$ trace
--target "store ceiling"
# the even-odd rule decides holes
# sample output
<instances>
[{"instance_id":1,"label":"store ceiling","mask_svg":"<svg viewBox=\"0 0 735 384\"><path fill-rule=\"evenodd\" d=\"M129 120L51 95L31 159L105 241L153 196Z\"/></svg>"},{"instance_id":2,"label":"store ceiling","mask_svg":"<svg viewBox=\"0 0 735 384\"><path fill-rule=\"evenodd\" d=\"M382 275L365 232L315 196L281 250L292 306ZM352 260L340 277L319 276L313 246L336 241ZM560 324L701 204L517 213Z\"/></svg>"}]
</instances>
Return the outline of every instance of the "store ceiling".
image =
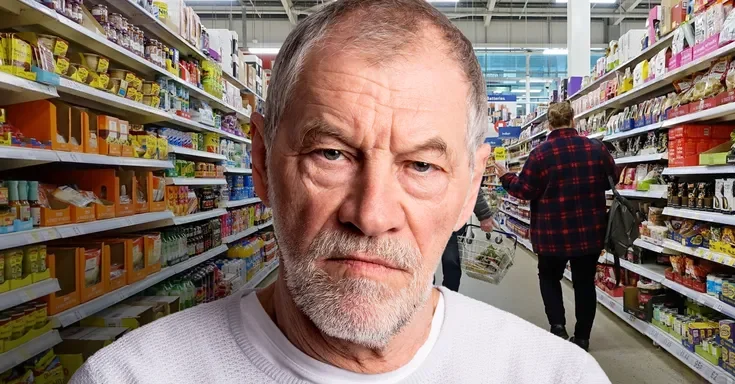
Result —
<instances>
[{"instance_id":1,"label":"store ceiling","mask_svg":"<svg viewBox=\"0 0 735 384\"><path fill-rule=\"evenodd\" d=\"M487 26L492 19L515 18L539 18L543 19L554 18L566 18L566 4L556 2L560 0L491 0L487 1L432 1L436 7L452 19L483 20ZM246 8L248 17L286 19L293 23L318 9L330 1L316 0L188 0L187 4L191 6L203 17L228 15L232 14L234 18L241 18L243 4ZM647 0L618 0L614 3L603 3L610 0L590 0L593 1L591 14L593 19L605 19L614 20L615 25L626 18L631 19L645 19L651 6L660 4L660 0L653 1Z\"/></svg>"}]
</instances>

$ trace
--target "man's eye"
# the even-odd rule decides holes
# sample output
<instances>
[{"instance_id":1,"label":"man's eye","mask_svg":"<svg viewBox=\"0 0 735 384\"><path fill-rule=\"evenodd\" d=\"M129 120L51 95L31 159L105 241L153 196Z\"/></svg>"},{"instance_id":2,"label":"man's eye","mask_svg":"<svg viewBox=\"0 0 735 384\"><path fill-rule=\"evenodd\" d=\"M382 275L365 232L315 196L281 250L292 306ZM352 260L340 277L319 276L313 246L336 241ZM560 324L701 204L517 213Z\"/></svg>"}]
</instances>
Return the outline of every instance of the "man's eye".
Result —
<instances>
[{"instance_id":1,"label":"man's eye","mask_svg":"<svg viewBox=\"0 0 735 384\"><path fill-rule=\"evenodd\" d=\"M418 172L423 173L430 171L433 167L432 164L424 162L413 162L411 166L412 166L414 170Z\"/></svg>"},{"instance_id":2,"label":"man's eye","mask_svg":"<svg viewBox=\"0 0 735 384\"><path fill-rule=\"evenodd\" d=\"M332 161L337 160L342 156L343 156L341 151L332 149L324 149L326 150L321 150L322 155L328 160Z\"/></svg>"}]
</instances>

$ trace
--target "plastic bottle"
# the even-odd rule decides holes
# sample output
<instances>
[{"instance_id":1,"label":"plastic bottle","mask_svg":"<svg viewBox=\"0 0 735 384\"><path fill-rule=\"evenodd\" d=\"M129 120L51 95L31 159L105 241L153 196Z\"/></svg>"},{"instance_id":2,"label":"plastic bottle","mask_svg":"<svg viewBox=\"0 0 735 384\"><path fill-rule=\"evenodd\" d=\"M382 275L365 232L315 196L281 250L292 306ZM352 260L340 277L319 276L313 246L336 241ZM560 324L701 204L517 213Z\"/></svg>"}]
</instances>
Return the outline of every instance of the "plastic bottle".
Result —
<instances>
[{"instance_id":1,"label":"plastic bottle","mask_svg":"<svg viewBox=\"0 0 735 384\"><path fill-rule=\"evenodd\" d=\"M18 181L18 193L20 206L19 211L20 220L24 222L32 220L31 211L31 207L28 200L28 181Z\"/></svg>"},{"instance_id":2,"label":"plastic bottle","mask_svg":"<svg viewBox=\"0 0 735 384\"><path fill-rule=\"evenodd\" d=\"M19 220L21 219L21 204L19 198L18 181L9 180L11 181L6 181L6 187L8 188L9 200L8 204L15 215L15 218Z\"/></svg>"},{"instance_id":3,"label":"plastic bottle","mask_svg":"<svg viewBox=\"0 0 735 384\"><path fill-rule=\"evenodd\" d=\"M31 218L33 222L33 226L36 227L40 226L40 221L41 207L38 196L38 189L39 185L38 181L28 181L28 198L30 206Z\"/></svg>"}]
</instances>

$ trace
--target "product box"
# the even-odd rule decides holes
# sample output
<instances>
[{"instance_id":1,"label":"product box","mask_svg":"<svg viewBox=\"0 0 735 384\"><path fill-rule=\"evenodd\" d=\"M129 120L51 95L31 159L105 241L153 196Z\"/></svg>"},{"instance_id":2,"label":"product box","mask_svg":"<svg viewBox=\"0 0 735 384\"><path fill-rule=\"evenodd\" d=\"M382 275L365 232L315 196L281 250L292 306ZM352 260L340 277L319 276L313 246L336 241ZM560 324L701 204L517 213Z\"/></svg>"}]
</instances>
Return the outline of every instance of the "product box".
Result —
<instances>
[{"instance_id":1,"label":"product box","mask_svg":"<svg viewBox=\"0 0 735 384\"><path fill-rule=\"evenodd\" d=\"M734 142L729 141L722 144L716 146L706 151L699 154L699 165L722 165L727 164L727 157Z\"/></svg>"},{"instance_id":2,"label":"product box","mask_svg":"<svg viewBox=\"0 0 735 384\"><path fill-rule=\"evenodd\" d=\"M102 115L96 115L97 119L96 123L96 127L98 131L98 140L99 154L114 156L122 156L122 148L119 142L120 138L119 121L118 119L110 116ZM94 117L91 114L90 117Z\"/></svg>"},{"instance_id":3,"label":"product box","mask_svg":"<svg viewBox=\"0 0 735 384\"><path fill-rule=\"evenodd\" d=\"M178 296L139 296L126 301L126 304L131 305L138 305L151 306L154 314L154 319L156 320L179 311L180 304Z\"/></svg>"},{"instance_id":4,"label":"product box","mask_svg":"<svg viewBox=\"0 0 735 384\"><path fill-rule=\"evenodd\" d=\"M635 287L625 287L623 296L624 300L623 305L624 311L633 315L642 320L649 322L653 319L653 304L663 304L666 300L666 294L658 294L651 296L647 302L643 305L639 302L639 288Z\"/></svg>"},{"instance_id":5,"label":"product box","mask_svg":"<svg viewBox=\"0 0 735 384\"><path fill-rule=\"evenodd\" d=\"M119 327L69 327L61 331L62 342L54 347L54 350L60 359L65 371L66 383L83 364L87 360L95 353L118 339L128 332L129 328Z\"/></svg>"},{"instance_id":6,"label":"product box","mask_svg":"<svg viewBox=\"0 0 735 384\"><path fill-rule=\"evenodd\" d=\"M85 327L122 327L133 330L145 325L155 320L152 307L147 305L134 305L119 304L101 311L80 321L80 324Z\"/></svg>"},{"instance_id":7,"label":"product box","mask_svg":"<svg viewBox=\"0 0 735 384\"><path fill-rule=\"evenodd\" d=\"M47 257L51 278L57 279L61 290L48 294L48 315L55 315L80 304L80 280L78 276L79 266L78 248L74 247L47 247Z\"/></svg>"},{"instance_id":8,"label":"product box","mask_svg":"<svg viewBox=\"0 0 735 384\"><path fill-rule=\"evenodd\" d=\"M38 100L30 102L6 106L8 122L21 131L26 138L35 139L54 150L73 152L83 152L82 139L83 126L87 123L83 120L88 117L84 114L81 109L59 101Z\"/></svg>"},{"instance_id":9,"label":"product box","mask_svg":"<svg viewBox=\"0 0 735 384\"><path fill-rule=\"evenodd\" d=\"M136 214L145 213L150 212L151 208L152 194L152 187L153 177L151 171L134 171L135 184L137 188L134 195L134 210ZM142 194L142 200L140 198Z\"/></svg>"},{"instance_id":10,"label":"product box","mask_svg":"<svg viewBox=\"0 0 735 384\"><path fill-rule=\"evenodd\" d=\"M69 204L60 201L51 195L47 195L49 207L40 207L40 226L44 227L68 224L72 223L71 208Z\"/></svg>"},{"instance_id":11,"label":"product box","mask_svg":"<svg viewBox=\"0 0 735 384\"><path fill-rule=\"evenodd\" d=\"M70 245L77 246L78 268L77 275L79 280L80 294L80 302L84 303L94 299L108 292L110 283L110 246L101 241L86 241L84 242L74 242Z\"/></svg>"}]
</instances>

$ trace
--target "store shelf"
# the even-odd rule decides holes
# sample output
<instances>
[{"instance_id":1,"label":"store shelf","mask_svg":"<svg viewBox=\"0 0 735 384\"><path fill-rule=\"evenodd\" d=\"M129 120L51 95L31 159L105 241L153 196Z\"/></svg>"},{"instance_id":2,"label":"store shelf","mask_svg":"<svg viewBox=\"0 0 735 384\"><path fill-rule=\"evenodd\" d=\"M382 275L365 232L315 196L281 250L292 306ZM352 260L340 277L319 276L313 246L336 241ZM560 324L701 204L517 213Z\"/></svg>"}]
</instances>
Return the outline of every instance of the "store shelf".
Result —
<instances>
[{"instance_id":1,"label":"store shelf","mask_svg":"<svg viewBox=\"0 0 735 384\"><path fill-rule=\"evenodd\" d=\"M688 247L676 242L672 240L668 239L664 240L662 245L664 248L701 258L732 267L735 266L735 258L729 255L709 250L709 249L701 247Z\"/></svg>"},{"instance_id":2,"label":"store shelf","mask_svg":"<svg viewBox=\"0 0 735 384\"><path fill-rule=\"evenodd\" d=\"M263 267L253 278L244 285L242 289L254 289L278 267L278 258L275 258L270 262Z\"/></svg>"},{"instance_id":3,"label":"store shelf","mask_svg":"<svg viewBox=\"0 0 735 384\"><path fill-rule=\"evenodd\" d=\"M623 307L622 300L611 297L598 289L597 294L597 298L600 303L624 321L641 333L651 338L654 342L684 363L710 383L717 384L732 384L735 379L720 368L714 365L683 347L680 342L674 339L663 331L659 329L652 324L639 319L632 315L624 312Z\"/></svg>"},{"instance_id":4,"label":"store shelf","mask_svg":"<svg viewBox=\"0 0 735 384\"><path fill-rule=\"evenodd\" d=\"M269 227L273 225L273 224L272 220L269 220L269 221L265 223L258 226L259 230L262 230Z\"/></svg>"},{"instance_id":5,"label":"store shelf","mask_svg":"<svg viewBox=\"0 0 735 384\"><path fill-rule=\"evenodd\" d=\"M266 100L266 99L261 96L255 92L256 91L252 89L246 85L242 83L240 83L242 87L241 90L242 93L252 94L258 99L263 102L267 101Z\"/></svg>"},{"instance_id":6,"label":"store shelf","mask_svg":"<svg viewBox=\"0 0 735 384\"><path fill-rule=\"evenodd\" d=\"M254 226L247 229L236 234L233 234L222 239L223 243L224 243L228 244L239 240L243 238L251 235L259 231L260 228L258 226Z\"/></svg>"},{"instance_id":7,"label":"store shelf","mask_svg":"<svg viewBox=\"0 0 735 384\"><path fill-rule=\"evenodd\" d=\"M528 127L539 123L546 119L548 113L544 112L543 113L539 115L530 121L522 125L522 130Z\"/></svg>"},{"instance_id":8,"label":"store shelf","mask_svg":"<svg viewBox=\"0 0 735 384\"><path fill-rule=\"evenodd\" d=\"M519 236L516 238L518 239L518 243L520 244L533 253L533 248L531 242L527 239L526 239Z\"/></svg>"},{"instance_id":9,"label":"store shelf","mask_svg":"<svg viewBox=\"0 0 735 384\"><path fill-rule=\"evenodd\" d=\"M0 294L0 311L4 310L49 294L61 290L57 279L47 279L40 282L32 284L22 288L16 289Z\"/></svg>"},{"instance_id":10,"label":"store shelf","mask_svg":"<svg viewBox=\"0 0 735 384\"><path fill-rule=\"evenodd\" d=\"M252 169L246 168L225 167L225 173L242 174L252 174Z\"/></svg>"},{"instance_id":11,"label":"store shelf","mask_svg":"<svg viewBox=\"0 0 735 384\"><path fill-rule=\"evenodd\" d=\"M118 157L84 153L68 152L42 149L0 146L0 170L4 170L18 168L28 166L54 162L62 162L83 164L102 165L122 166L143 168L162 169L173 168L173 164L169 161L161 160L154 160L124 157Z\"/></svg>"},{"instance_id":12,"label":"store shelf","mask_svg":"<svg viewBox=\"0 0 735 384\"><path fill-rule=\"evenodd\" d=\"M666 215L711 222L731 225L735 225L735 215L728 215L720 213L694 210L690 209L666 207L664 210L663 214Z\"/></svg>"},{"instance_id":13,"label":"store shelf","mask_svg":"<svg viewBox=\"0 0 735 384\"><path fill-rule=\"evenodd\" d=\"M639 238L634 241L634 245L635 245L641 248L649 250L653 252L660 253L667 253L665 248L659 245L651 243L651 242L644 240L646 239Z\"/></svg>"},{"instance_id":14,"label":"store shelf","mask_svg":"<svg viewBox=\"0 0 735 384\"><path fill-rule=\"evenodd\" d=\"M27 231L22 231L0 235L0 250L23 246L63 238L67 238L116 229L122 228L169 219L173 219L173 214L168 211L139 214L125 217L91 221L90 222L40 228Z\"/></svg>"},{"instance_id":15,"label":"store shelf","mask_svg":"<svg viewBox=\"0 0 735 384\"><path fill-rule=\"evenodd\" d=\"M700 58L671 71L660 77L642 84L621 95L617 96L575 116L575 120L612 108L619 108L624 106L628 103L648 94L669 86L675 81L692 74L709 68L711 61L725 55L735 52L735 43L730 43ZM680 122L672 122L677 119L674 119L664 124L665 127L682 123ZM719 107L711 109L713 110Z\"/></svg>"},{"instance_id":16,"label":"store shelf","mask_svg":"<svg viewBox=\"0 0 735 384\"><path fill-rule=\"evenodd\" d=\"M616 191L621 195L627 197L637 198L658 199L663 199L667 198L667 191L665 190L644 191L640 191L625 189L620 189ZM613 194L611 190L606 191L606 196L612 196Z\"/></svg>"},{"instance_id":17,"label":"store shelf","mask_svg":"<svg viewBox=\"0 0 735 384\"><path fill-rule=\"evenodd\" d=\"M161 271L151 275L142 280L126 286L75 307L51 317L55 327L65 327L72 324L126 299L166 279L204 262L227 251L227 246L223 244L208 251L175 265L161 269Z\"/></svg>"},{"instance_id":18,"label":"store shelf","mask_svg":"<svg viewBox=\"0 0 735 384\"><path fill-rule=\"evenodd\" d=\"M183 216L179 216L173 217L171 225L179 225L186 224L194 222L213 218L221 216L227 213L225 209L215 209L213 210L196 213Z\"/></svg>"},{"instance_id":19,"label":"store shelf","mask_svg":"<svg viewBox=\"0 0 735 384\"><path fill-rule=\"evenodd\" d=\"M37 337L26 343L4 353L0 354L0 372L4 372L32 358L42 352L53 347L62 342L61 338L58 331L53 330Z\"/></svg>"},{"instance_id":20,"label":"store shelf","mask_svg":"<svg viewBox=\"0 0 735 384\"><path fill-rule=\"evenodd\" d=\"M735 173L735 166L731 165L720 165L718 166L700 166L678 167L671 167L665 168L662 174L665 175L701 175L708 174L712 175L717 174L726 174Z\"/></svg>"},{"instance_id":21,"label":"store shelf","mask_svg":"<svg viewBox=\"0 0 735 384\"><path fill-rule=\"evenodd\" d=\"M505 214L521 221L522 222L530 225L530 219L526 218L523 217L514 213L507 211L503 209L500 209L501 212Z\"/></svg>"},{"instance_id":22,"label":"store shelf","mask_svg":"<svg viewBox=\"0 0 735 384\"><path fill-rule=\"evenodd\" d=\"M173 153L181 155L193 157L201 159L208 159L222 161L226 161L226 156L220 154L197 150L194 149L171 145L168 147L169 153Z\"/></svg>"},{"instance_id":23,"label":"store shelf","mask_svg":"<svg viewBox=\"0 0 735 384\"><path fill-rule=\"evenodd\" d=\"M508 164L516 163L520 163L521 162L529 157L529 154L525 154L520 156L512 158L508 160Z\"/></svg>"},{"instance_id":24,"label":"store shelf","mask_svg":"<svg viewBox=\"0 0 735 384\"><path fill-rule=\"evenodd\" d=\"M605 136L604 141L612 141L637 135L645 133L650 131L654 131L663 127L663 122L658 122L645 126Z\"/></svg>"},{"instance_id":25,"label":"store shelf","mask_svg":"<svg viewBox=\"0 0 735 384\"><path fill-rule=\"evenodd\" d=\"M657 161L666 160L668 159L668 153L656 153L658 154L647 155L643 155L633 156L614 159L616 164L623 164L636 163Z\"/></svg>"},{"instance_id":26,"label":"store shelf","mask_svg":"<svg viewBox=\"0 0 735 384\"><path fill-rule=\"evenodd\" d=\"M224 185L228 184L225 178L200 178L178 177L166 177L165 180L167 185L192 186Z\"/></svg>"},{"instance_id":27,"label":"store shelf","mask_svg":"<svg viewBox=\"0 0 735 384\"><path fill-rule=\"evenodd\" d=\"M260 202L262 202L260 198L254 197L256 198L252 198L240 200L231 200L226 203L226 207L228 208L232 208L239 207Z\"/></svg>"},{"instance_id":28,"label":"store shelf","mask_svg":"<svg viewBox=\"0 0 735 384\"><path fill-rule=\"evenodd\" d=\"M732 120L735 113L735 103L728 103L712 108L693 113L688 114L675 118L664 121L664 127L672 127L686 123L691 123L696 122L707 121L716 119L721 120Z\"/></svg>"},{"instance_id":29,"label":"store shelf","mask_svg":"<svg viewBox=\"0 0 735 384\"><path fill-rule=\"evenodd\" d=\"M570 101L598 89L601 82L613 79L618 71L624 71L626 67L631 67L644 60L649 59L657 54L659 50L670 45L670 41L673 37L673 33L669 33L651 46L647 48L640 53L638 55L619 65L614 69L608 72L589 84L573 95L566 99Z\"/></svg>"},{"instance_id":30,"label":"store shelf","mask_svg":"<svg viewBox=\"0 0 735 384\"><path fill-rule=\"evenodd\" d=\"M599 139L605 137L606 132L598 132L585 136L589 139Z\"/></svg>"},{"instance_id":31,"label":"store shelf","mask_svg":"<svg viewBox=\"0 0 735 384\"><path fill-rule=\"evenodd\" d=\"M0 92L2 92L2 105L10 105L22 103L59 97L55 87L50 86L18 77L4 72L0 72Z\"/></svg>"},{"instance_id":32,"label":"store shelf","mask_svg":"<svg viewBox=\"0 0 735 384\"><path fill-rule=\"evenodd\" d=\"M509 149L514 148L532 140L538 137L548 134L549 130L542 130L524 139L522 139L516 143L506 146L506 149Z\"/></svg>"}]
</instances>

